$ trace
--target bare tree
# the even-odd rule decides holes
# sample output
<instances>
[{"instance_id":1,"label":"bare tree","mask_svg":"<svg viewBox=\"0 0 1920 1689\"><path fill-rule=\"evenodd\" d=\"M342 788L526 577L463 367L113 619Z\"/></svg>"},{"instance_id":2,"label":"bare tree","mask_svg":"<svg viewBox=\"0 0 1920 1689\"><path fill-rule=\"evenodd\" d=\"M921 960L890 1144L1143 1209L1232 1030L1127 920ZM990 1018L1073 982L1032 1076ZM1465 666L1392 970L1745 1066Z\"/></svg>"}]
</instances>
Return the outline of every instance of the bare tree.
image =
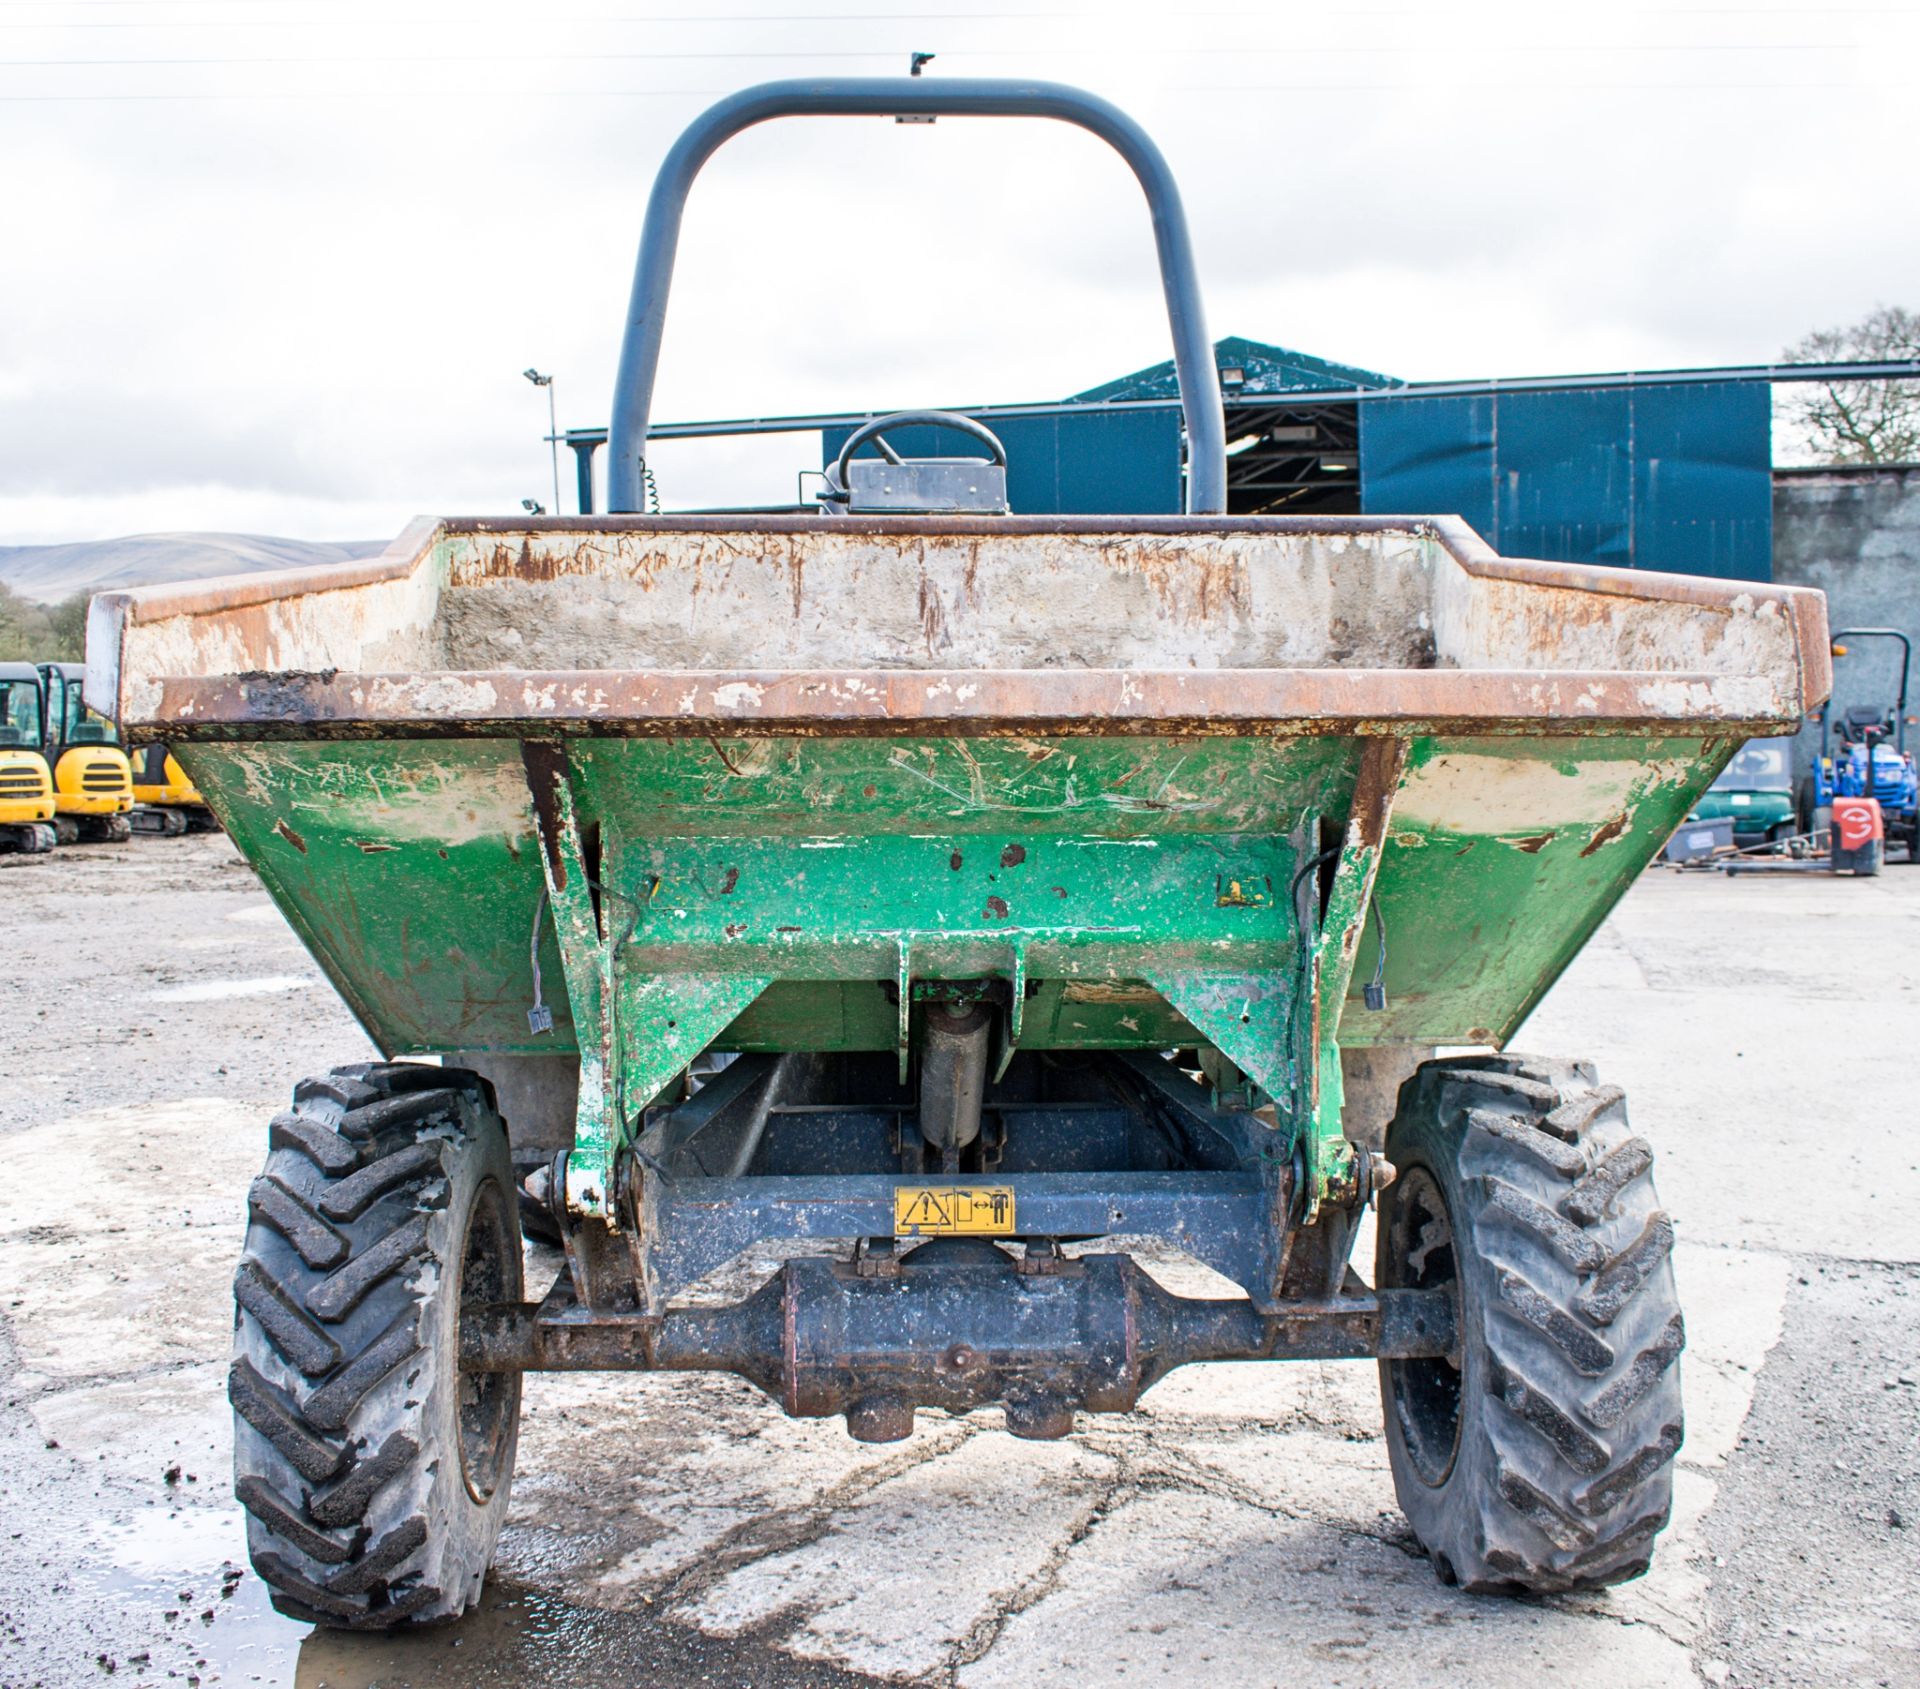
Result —
<instances>
[{"instance_id":1,"label":"bare tree","mask_svg":"<svg viewBox=\"0 0 1920 1689\"><path fill-rule=\"evenodd\" d=\"M1793 387L1785 403L1786 412L1804 433L1817 458L1833 464L1883 464L1920 462L1920 381L1862 380ZM1787 362L1829 362L1920 358L1920 314L1883 304L1852 326L1813 332L1782 354Z\"/></svg>"}]
</instances>

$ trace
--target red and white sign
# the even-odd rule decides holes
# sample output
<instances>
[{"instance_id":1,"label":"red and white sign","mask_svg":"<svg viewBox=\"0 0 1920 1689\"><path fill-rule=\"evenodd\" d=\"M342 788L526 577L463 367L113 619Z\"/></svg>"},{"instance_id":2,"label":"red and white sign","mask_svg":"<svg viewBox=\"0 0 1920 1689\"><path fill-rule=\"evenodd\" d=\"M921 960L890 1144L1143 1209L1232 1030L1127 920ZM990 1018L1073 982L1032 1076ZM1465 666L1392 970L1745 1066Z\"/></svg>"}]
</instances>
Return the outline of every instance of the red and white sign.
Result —
<instances>
[{"instance_id":1,"label":"red and white sign","mask_svg":"<svg viewBox=\"0 0 1920 1689\"><path fill-rule=\"evenodd\" d=\"M1870 842L1884 837L1882 812L1878 800L1869 798L1835 797L1832 806L1832 825L1842 848L1851 851L1860 850Z\"/></svg>"}]
</instances>

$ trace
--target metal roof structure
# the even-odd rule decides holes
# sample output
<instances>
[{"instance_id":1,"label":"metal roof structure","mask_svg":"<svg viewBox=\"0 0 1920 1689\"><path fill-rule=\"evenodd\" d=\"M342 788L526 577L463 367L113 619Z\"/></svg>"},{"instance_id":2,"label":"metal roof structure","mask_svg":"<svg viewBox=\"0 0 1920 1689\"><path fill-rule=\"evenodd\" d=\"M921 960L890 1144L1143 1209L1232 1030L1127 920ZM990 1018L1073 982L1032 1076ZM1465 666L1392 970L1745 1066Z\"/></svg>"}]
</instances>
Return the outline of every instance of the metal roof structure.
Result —
<instances>
[{"instance_id":1,"label":"metal roof structure","mask_svg":"<svg viewBox=\"0 0 1920 1689\"><path fill-rule=\"evenodd\" d=\"M1414 382L1245 337L1228 336L1213 343L1228 445L1227 509L1240 515L1442 513L1461 515L1498 549L1513 555L1764 580L1771 570L1771 388L1779 384L1920 378L1920 360L1736 366ZM1007 446L1013 508L1032 514L1149 515L1181 508L1184 456L1177 386L1171 359L1052 402L942 406L992 427ZM882 413L860 410L655 425L655 439L817 431L830 458L852 430ZM593 458L606 429L572 429L559 437L575 452L580 509L593 509ZM940 431L922 429L896 443L912 455L952 449Z\"/></svg>"},{"instance_id":2,"label":"metal roof structure","mask_svg":"<svg viewBox=\"0 0 1920 1689\"><path fill-rule=\"evenodd\" d=\"M1465 395L1731 383L1804 384L1851 380L1920 379L1920 359L1800 364L1782 363L1399 382L1386 385L1354 385L1243 393L1247 404L1287 405L1308 397L1317 402L1375 402ZM650 437L699 438L758 433L797 432L858 425L884 413L872 409L724 418L650 425ZM1069 399L1009 403L953 404L935 406L984 420L1055 413L1064 405L1124 409L1165 409L1172 401L1166 397L1090 398L1099 388ZM578 450L606 443L605 425L562 430L559 441ZM1228 336L1217 345L1257 344ZM1349 367L1326 363L1328 370Z\"/></svg>"},{"instance_id":3,"label":"metal roof structure","mask_svg":"<svg viewBox=\"0 0 1920 1689\"><path fill-rule=\"evenodd\" d=\"M1215 358L1223 393L1228 402L1238 399L1406 386L1398 378L1235 335L1214 342ZM1177 376L1171 359L1070 396L1073 403L1177 398Z\"/></svg>"}]
</instances>

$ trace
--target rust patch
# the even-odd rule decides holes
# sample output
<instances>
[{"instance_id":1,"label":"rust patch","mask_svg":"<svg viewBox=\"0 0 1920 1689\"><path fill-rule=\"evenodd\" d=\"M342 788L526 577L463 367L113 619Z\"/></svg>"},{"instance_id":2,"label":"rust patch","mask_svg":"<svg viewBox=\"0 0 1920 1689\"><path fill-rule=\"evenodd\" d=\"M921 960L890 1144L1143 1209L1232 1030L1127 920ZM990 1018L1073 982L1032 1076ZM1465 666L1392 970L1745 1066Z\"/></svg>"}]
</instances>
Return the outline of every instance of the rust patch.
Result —
<instances>
[{"instance_id":1,"label":"rust patch","mask_svg":"<svg viewBox=\"0 0 1920 1689\"><path fill-rule=\"evenodd\" d=\"M1515 849L1528 854L1537 854L1557 836L1554 832L1549 831L1534 835L1518 838L1510 838L1502 841Z\"/></svg>"},{"instance_id":2,"label":"rust patch","mask_svg":"<svg viewBox=\"0 0 1920 1689\"><path fill-rule=\"evenodd\" d=\"M375 840L358 840L353 842L362 853L370 855L389 852L397 850L398 846L392 843Z\"/></svg>"},{"instance_id":3,"label":"rust patch","mask_svg":"<svg viewBox=\"0 0 1920 1689\"><path fill-rule=\"evenodd\" d=\"M1000 862L1001 867L1012 867L1024 862L1027 853L1022 845L1010 843L1001 851Z\"/></svg>"},{"instance_id":4,"label":"rust patch","mask_svg":"<svg viewBox=\"0 0 1920 1689\"><path fill-rule=\"evenodd\" d=\"M560 839L560 822L556 791L567 772L567 755L559 744L528 740L521 743L522 759L535 812L538 832L547 861L552 884L558 890L566 890L567 871Z\"/></svg>"},{"instance_id":5,"label":"rust patch","mask_svg":"<svg viewBox=\"0 0 1920 1689\"><path fill-rule=\"evenodd\" d=\"M1361 751L1351 808L1351 821L1357 831L1357 841L1366 849L1376 849L1383 839L1409 749L1407 741L1398 737L1369 737Z\"/></svg>"},{"instance_id":6,"label":"rust patch","mask_svg":"<svg viewBox=\"0 0 1920 1689\"><path fill-rule=\"evenodd\" d=\"M737 885L740 876L738 868L730 868L726 871L719 889L719 895L724 896L731 895Z\"/></svg>"},{"instance_id":7,"label":"rust patch","mask_svg":"<svg viewBox=\"0 0 1920 1689\"><path fill-rule=\"evenodd\" d=\"M335 667L316 670L291 670L282 671L246 670L234 676L234 683L258 719L268 721L306 722L325 708L315 700L338 679L339 671ZM238 612L236 619L248 625L247 650L266 648L268 631L261 613Z\"/></svg>"},{"instance_id":8,"label":"rust patch","mask_svg":"<svg viewBox=\"0 0 1920 1689\"><path fill-rule=\"evenodd\" d=\"M272 831L287 841L302 855L307 854L307 846L302 836L288 825L283 818L275 821Z\"/></svg>"},{"instance_id":9,"label":"rust patch","mask_svg":"<svg viewBox=\"0 0 1920 1689\"><path fill-rule=\"evenodd\" d=\"M995 895L989 897L986 901L985 918L992 919L1005 919L1009 913L1009 906L1005 899Z\"/></svg>"},{"instance_id":10,"label":"rust patch","mask_svg":"<svg viewBox=\"0 0 1920 1689\"><path fill-rule=\"evenodd\" d=\"M918 608L926 649L930 655L936 648L944 647L951 643L948 637L945 609L933 584L924 575L919 585Z\"/></svg>"},{"instance_id":11,"label":"rust patch","mask_svg":"<svg viewBox=\"0 0 1920 1689\"><path fill-rule=\"evenodd\" d=\"M346 675L310 684L301 720L268 714L231 676L162 678L155 718L167 722L172 741L253 737L381 737L401 726L423 735L553 731L552 722L586 722L594 732L681 737L690 732L917 735L950 730L999 737L1326 732L1376 736L1569 719L1567 699L1580 696L1585 731L1729 721L1768 726L1779 718L1775 707L1685 704L1687 687L1713 687L1722 676L1663 672L1676 703L1654 706L1641 698L1642 680L1567 671L1547 677L1453 670L1377 671L1358 689L1349 670L1128 671L1123 682L1114 672L1043 670L995 672L929 669L901 671L503 671L458 677L469 690L493 686L499 701L445 704L419 674ZM1440 765L1432 763L1398 800L1408 819L1425 819L1416 790ZM1582 816L1524 818L1591 822L1592 809Z\"/></svg>"},{"instance_id":12,"label":"rust patch","mask_svg":"<svg viewBox=\"0 0 1920 1689\"><path fill-rule=\"evenodd\" d=\"M1629 812L1623 811L1598 828L1580 853L1582 858L1592 855L1603 846L1624 834L1629 824Z\"/></svg>"},{"instance_id":13,"label":"rust patch","mask_svg":"<svg viewBox=\"0 0 1920 1689\"><path fill-rule=\"evenodd\" d=\"M949 860L950 869L957 872L962 868L964 859L962 854L958 849L951 853Z\"/></svg>"},{"instance_id":14,"label":"rust patch","mask_svg":"<svg viewBox=\"0 0 1920 1689\"><path fill-rule=\"evenodd\" d=\"M1101 1004L1148 1004L1160 1001L1160 994L1151 987L1139 983L1092 980L1067 981L1061 991L1062 1002Z\"/></svg>"}]
</instances>

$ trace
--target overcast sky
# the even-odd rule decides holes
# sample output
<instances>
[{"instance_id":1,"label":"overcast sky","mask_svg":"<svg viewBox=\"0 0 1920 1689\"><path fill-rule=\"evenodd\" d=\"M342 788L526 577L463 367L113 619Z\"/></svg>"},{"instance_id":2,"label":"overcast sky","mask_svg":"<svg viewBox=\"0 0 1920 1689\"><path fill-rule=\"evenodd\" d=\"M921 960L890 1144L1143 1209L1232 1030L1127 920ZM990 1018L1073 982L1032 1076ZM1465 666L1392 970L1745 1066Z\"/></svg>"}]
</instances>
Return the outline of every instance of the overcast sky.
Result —
<instances>
[{"instance_id":1,"label":"overcast sky","mask_svg":"<svg viewBox=\"0 0 1920 1689\"><path fill-rule=\"evenodd\" d=\"M834 0L0 0L0 544L195 527L333 539L389 536L413 513L488 513L549 496L544 400L518 373L530 363L555 373L562 426L604 422L645 194L669 140L712 97L768 77L902 71L912 49L939 53L929 75L1034 75L1085 85L1129 108L1157 137L1183 183L1215 336L1234 332L1414 379L1766 361L1811 328L1852 320L1880 301L1920 305L1920 219L1913 216L1920 11L1911 6L1263 3L938 7ZM1144 202L1121 162L1079 131L1040 122L944 120L932 128L830 118L775 124L733 141L707 166L688 215L655 412L661 418L1057 397L1168 355ZM789 499L809 438L658 451L668 503Z\"/></svg>"}]
</instances>

